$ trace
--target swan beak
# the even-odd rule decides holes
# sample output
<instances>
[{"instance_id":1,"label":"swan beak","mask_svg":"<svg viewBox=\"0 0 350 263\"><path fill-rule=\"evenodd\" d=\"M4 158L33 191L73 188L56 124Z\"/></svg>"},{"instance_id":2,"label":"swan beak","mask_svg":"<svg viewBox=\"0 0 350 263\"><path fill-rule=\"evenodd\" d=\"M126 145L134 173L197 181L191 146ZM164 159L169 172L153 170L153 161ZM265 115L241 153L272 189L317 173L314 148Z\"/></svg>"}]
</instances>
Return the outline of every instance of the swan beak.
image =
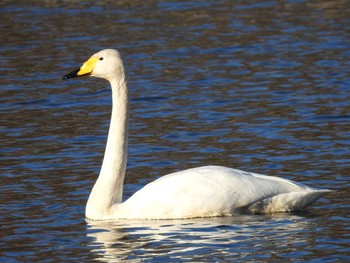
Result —
<instances>
[{"instance_id":1,"label":"swan beak","mask_svg":"<svg viewBox=\"0 0 350 263\"><path fill-rule=\"evenodd\" d=\"M67 74L62 78L65 79L66 79L78 77L89 75L91 75L93 71L98 60L97 58L93 57L91 57L79 68Z\"/></svg>"}]
</instances>

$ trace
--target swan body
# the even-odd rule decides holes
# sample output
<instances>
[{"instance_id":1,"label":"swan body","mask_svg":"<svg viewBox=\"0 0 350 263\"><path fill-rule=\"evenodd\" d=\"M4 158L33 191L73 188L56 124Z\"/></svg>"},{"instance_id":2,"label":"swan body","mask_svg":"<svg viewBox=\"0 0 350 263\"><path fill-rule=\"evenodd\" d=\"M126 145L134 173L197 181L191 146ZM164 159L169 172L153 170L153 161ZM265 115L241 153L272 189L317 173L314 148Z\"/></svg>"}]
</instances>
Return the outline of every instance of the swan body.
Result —
<instances>
[{"instance_id":1,"label":"swan body","mask_svg":"<svg viewBox=\"0 0 350 263\"><path fill-rule=\"evenodd\" d=\"M303 209L318 199L325 192L321 190L316 190L294 182L276 177L268 176L246 172L221 166L204 166L173 173L162 177L148 184L123 203L115 207L115 214L122 218L164 218L168 219L177 218L211 217L218 216L227 216L239 212L267 213L274 212L283 212Z\"/></svg>"},{"instance_id":2,"label":"swan body","mask_svg":"<svg viewBox=\"0 0 350 263\"><path fill-rule=\"evenodd\" d=\"M126 62L118 51L113 49L105 49L93 55L79 68L64 76L65 79L89 75L105 79L110 82L112 90L112 115L103 162L99 176L90 194L86 207L86 218L94 220L141 219L173 219L220 216L228 216L240 212L266 213L302 210L330 191L312 188L305 185L281 178L245 172L235 169L219 166L205 166L172 173L162 177L148 184L138 191L127 200L122 203L123 183L126 169L127 155L128 121L129 98L128 93L128 76Z\"/></svg>"}]
</instances>

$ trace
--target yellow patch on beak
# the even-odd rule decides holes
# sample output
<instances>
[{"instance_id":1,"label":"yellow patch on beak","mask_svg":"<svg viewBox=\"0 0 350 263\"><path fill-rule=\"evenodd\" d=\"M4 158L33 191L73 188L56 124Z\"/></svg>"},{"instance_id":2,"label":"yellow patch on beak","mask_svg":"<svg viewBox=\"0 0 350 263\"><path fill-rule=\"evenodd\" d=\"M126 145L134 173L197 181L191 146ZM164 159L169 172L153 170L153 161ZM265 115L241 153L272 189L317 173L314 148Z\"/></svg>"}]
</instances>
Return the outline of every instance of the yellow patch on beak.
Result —
<instances>
[{"instance_id":1,"label":"yellow patch on beak","mask_svg":"<svg viewBox=\"0 0 350 263\"><path fill-rule=\"evenodd\" d=\"M92 73L99 58L91 57L81 66L79 71L77 73L78 76L88 75Z\"/></svg>"}]
</instances>

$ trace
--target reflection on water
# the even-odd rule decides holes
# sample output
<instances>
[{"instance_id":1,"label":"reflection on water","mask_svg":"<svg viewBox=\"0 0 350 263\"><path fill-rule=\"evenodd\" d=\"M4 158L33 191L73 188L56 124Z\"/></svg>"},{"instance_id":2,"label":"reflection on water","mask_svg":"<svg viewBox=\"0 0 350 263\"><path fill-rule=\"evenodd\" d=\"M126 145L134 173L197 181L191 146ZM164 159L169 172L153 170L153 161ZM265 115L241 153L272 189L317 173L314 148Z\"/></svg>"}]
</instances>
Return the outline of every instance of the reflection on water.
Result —
<instances>
[{"instance_id":1,"label":"reflection on water","mask_svg":"<svg viewBox=\"0 0 350 263\"><path fill-rule=\"evenodd\" d=\"M176 259L187 259L198 262L202 262L212 259L224 261L231 257L244 261L252 259L252 253L255 259L282 259L288 257L287 253L276 254L273 248L278 247L282 251L291 246L300 247L295 259L308 254L307 250L302 247L310 242L309 233L314 224L306 218L290 215L281 215L273 217L261 216L244 216L204 219L185 220L117 222L88 222L88 237L92 237L92 242L88 245L94 247L93 251L100 261L111 262L119 262L124 259L132 261L141 258L146 261L155 258L165 261L176 261ZM241 246L249 242L250 246Z\"/></svg>"},{"instance_id":2,"label":"reflection on water","mask_svg":"<svg viewBox=\"0 0 350 263\"><path fill-rule=\"evenodd\" d=\"M229 258L238 261L258 261L273 260L284 261L293 258L293 260L310 260L316 256L331 260L343 260L346 256L332 256L335 250L340 247L338 242L329 242L326 237L330 233L321 233L327 228L317 223L319 215L311 215L303 216L282 214L271 216L243 216L205 219L156 221L106 222L88 222L88 230L87 235L90 239L88 246L91 247L96 259L103 262L120 262L128 261L133 262L139 260L152 262L155 258L160 261L175 262L188 260L192 262L219 261L226 262ZM320 233L315 237L315 231ZM321 238L318 242L315 238ZM320 244L315 246L315 242Z\"/></svg>"},{"instance_id":3,"label":"reflection on water","mask_svg":"<svg viewBox=\"0 0 350 263\"><path fill-rule=\"evenodd\" d=\"M177 262L210 261L308 261L345 262L350 260L349 237L349 206L350 129L349 20L350 2L345 0L325 1L138 1L58 1L54 0L26 1L2 0L0 4L0 178L0 262L89 262L98 259L106 261L172 261ZM99 171L109 123L111 102L108 84L101 80L78 79L69 83L61 81L62 76L98 50L111 47L121 49L128 59L131 81L131 106L128 172L125 181L125 199L146 183L166 173L201 165L216 164L301 181L311 186L331 189L337 191L322 199L306 214L291 214L268 216L246 216L178 221L86 223L84 219L85 202Z\"/></svg>"}]
</instances>

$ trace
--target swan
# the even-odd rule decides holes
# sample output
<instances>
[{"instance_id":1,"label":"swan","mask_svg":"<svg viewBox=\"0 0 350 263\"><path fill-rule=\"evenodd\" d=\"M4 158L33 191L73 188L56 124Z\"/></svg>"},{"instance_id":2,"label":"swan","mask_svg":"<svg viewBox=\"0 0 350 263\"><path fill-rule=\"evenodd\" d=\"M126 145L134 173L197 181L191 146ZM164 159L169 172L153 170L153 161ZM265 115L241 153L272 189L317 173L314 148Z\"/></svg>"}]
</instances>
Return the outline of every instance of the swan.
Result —
<instances>
[{"instance_id":1,"label":"swan","mask_svg":"<svg viewBox=\"0 0 350 263\"><path fill-rule=\"evenodd\" d=\"M112 49L105 49L94 54L80 67L64 76L63 79L67 79L85 76L91 76L108 80L111 86L112 94L112 114L104 156L100 173L87 201L85 213L86 218L92 220L147 219L178 219L204 217L231 216L238 212L261 213L284 212L302 210L330 191L308 187L306 185L277 177L258 174L220 166L206 166L184 170L166 175L148 184L125 201L122 201L123 185L127 162L129 95L128 86L129 82L126 62L119 51Z\"/></svg>"}]
</instances>

